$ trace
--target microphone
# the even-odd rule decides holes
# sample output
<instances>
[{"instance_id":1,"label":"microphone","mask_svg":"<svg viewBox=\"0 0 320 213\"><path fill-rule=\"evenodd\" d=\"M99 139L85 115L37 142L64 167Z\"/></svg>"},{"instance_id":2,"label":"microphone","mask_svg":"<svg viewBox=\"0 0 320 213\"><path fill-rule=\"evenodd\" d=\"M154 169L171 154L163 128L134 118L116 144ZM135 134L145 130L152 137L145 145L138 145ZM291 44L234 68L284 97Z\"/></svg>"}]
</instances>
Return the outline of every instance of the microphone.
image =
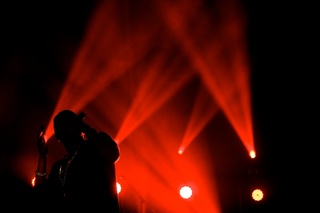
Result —
<instances>
[{"instance_id":1,"label":"microphone","mask_svg":"<svg viewBox=\"0 0 320 213\"><path fill-rule=\"evenodd\" d=\"M39 137L43 137L45 134L45 128L43 124L42 124L39 131Z\"/></svg>"},{"instance_id":2,"label":"microphone","mask_svg":"<svg viewBox=\"0 0 320 213\"><path fill-rule=\"evenodd\" d=\"M96 129L93 128L88 124L83 121L84 117L85 119L86 114L84 112L80 112L78 115L78 116L80 120L81 127L80 127L83 134L84 132L83 138L84 136L85 140L87 140L92 137L97 133Z\"/></svg>"}]
</instances>

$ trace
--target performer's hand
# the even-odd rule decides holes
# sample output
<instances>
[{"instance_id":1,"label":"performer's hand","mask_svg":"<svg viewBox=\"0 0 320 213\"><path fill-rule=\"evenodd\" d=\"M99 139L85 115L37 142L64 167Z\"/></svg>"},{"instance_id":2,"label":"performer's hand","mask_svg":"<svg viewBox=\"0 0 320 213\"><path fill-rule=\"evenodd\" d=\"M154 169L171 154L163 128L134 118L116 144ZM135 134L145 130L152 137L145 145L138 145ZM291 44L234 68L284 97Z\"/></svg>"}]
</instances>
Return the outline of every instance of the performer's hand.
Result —
<instances>
[{"instance_id":1,"label":"performer's hand","mask_svg":"<svg viewBox=\"0 0 320 213\"><path fill-rule=\"evenodd\" d=\"M96 129L91 127L91 126L84 122L82 122L82 129L83 133L85 133L87 139L90 139L96 136L97 132L97 130Z\"/></svg>"},{"instance_id":2,"label":"performer's hand","mask_svg":"<svg viewBox=\"0 0 320 213\"><path fill-rule=\"evenodd\" d=\"M39 155L39 156L44 157L46 157L48 152L48 145L46 143L45 136L44 138L45 133L45 129L43 124L40 128L40 130L38 136L37 141L36 143Z\"/></svg>"}]
</instances>

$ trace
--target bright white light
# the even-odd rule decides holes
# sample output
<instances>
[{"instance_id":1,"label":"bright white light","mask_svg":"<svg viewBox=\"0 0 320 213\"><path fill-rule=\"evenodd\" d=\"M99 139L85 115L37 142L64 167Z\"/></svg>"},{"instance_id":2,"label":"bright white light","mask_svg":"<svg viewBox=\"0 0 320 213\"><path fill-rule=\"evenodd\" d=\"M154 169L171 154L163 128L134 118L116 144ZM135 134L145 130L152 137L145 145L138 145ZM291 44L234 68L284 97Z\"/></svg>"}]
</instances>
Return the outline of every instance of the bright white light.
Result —
<instances>
[{"instance_id":1,"label":"bright white light","mask_svg":"<svg viewBox=\"0 0 320 213\"><path fill-rule=\"evenodd\" d=\"M256 154L254 150L251 150L250 152L250 156L251 158L255 158L256 156Z\"/></svg>"},{"instance_id":2,"label":"bright white light","mask_svg":"<svg viewBox=\"0 0 320 213\"><path fill-rule=\"evenodd\" d=\"M180 192L180 196L185 199L189 199L192 195L192 189L188 186L183 186L182 188L181 186Z\"/></svg>"},{"instance_id":3,"label":"bright white light","mask_svg":"<svg viewBox=\"0 0 320 213\"><path fill-rule=\"evenodd\" d=\"M118 195L121 191L121 186L118 182L116 184L117 190Z\"/></svg>"}]
</instances>

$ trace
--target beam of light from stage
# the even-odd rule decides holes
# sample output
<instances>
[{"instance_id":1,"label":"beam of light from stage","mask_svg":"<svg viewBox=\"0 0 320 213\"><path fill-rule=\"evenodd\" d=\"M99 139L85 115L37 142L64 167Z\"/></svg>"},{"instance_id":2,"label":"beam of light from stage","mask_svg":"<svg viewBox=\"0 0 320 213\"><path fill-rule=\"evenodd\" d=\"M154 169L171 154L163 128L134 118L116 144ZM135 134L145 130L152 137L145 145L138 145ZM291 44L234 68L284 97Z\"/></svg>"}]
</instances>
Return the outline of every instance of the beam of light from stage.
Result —
<instances>
[{"instance_id":1,"label":"beam of light from stage","mask_svg":"<svg viewBox=\"0 0 320 213\"><path fill-rule=\"evenodd\" d=\"M117 165L117 173L122 173L132 182L139 193L148 197L150 201L160 208L165 208L169 212L221 212L219 204L212 178L208 174L208 165L202 151L192 150L199 155L196 160L187 153L181 156L177 154L176 150L179 146L184 134L195 137L196 132L185 133L186 116L183 112L184 104L176 103L175 107L170 108L171 99L196 73L195 68L200 73L206 86L212 97L226 113L233 125L242 125L242 120L233 119L233 111L227 108L227 101L231 102L230 96L225 89L231 87L231 93L239 87L233 87L232 76L224 76L224 71L230 72L234 69L220 69L221 73L213 73L223 64L213 55L226 50L219 45L223 30L213 30L208 19L209 14L203 9L196 11L197 7L190 6L182 0L177 8L173 5L168 6L164 1L156 1L158 5L151 5L152 9L142 6L143 12L135 10L141 2L135 4L128 1L101 1L94 14L85 37L74 62L53 115L62 109L69 108L79 112L90 103L89 110L97 115L102 115L97 120L102 126L109 122L119 129L115 138L120 142L127 138L126 143L121 144L121 157ZM195 193L193 202L187 203L181 200L177 190L181 180L191 180L197 184L199 194ZM164 27L158 12L155 8L160 8L170 30ZM186 30L186 23L191 23L191 32ZM204 125L207 121L199 119L199 126ZM135 87L134 91L129 90L128 82ZM186 58L186 54L190 58L192 65ZM200 33L210 33L201 37ZM170 48L173 39L176 43ZM214 114L211 108L208 115ZM119 117L123 118L117 126ZM235 66L232 60L229 66ZM198 109L198 102L195 106L194 110ZM237 46L230 46L237 51ZM172 31L176 37L171 37ZM151 187L155 192L149 192ZM129 78L133 76L138 76L138 78ZM248 80L246 75L243 80ZM226 94L228 99L223 99ZM136 7L128 7L132 4ZM93 110L93 106L99 111ZM48 136L51 130L47 130ZM174 22L181 20L178 24ZM111 83L114 87L110 89ZM100 100L96 101L98 95Z\"/></svg>"},{"instance_id":2,"label":"beam of light from stage","mask_svg":"<svg viewBox=\"0 0 320 213\"><path fill-rule=\"evenodd\" d=\"M223 111L241 140L248 153L254 148L250 87L250 76L245 36L246 18L239 4L236 0L218 1L214 11L201 11L195 12L199 5L193 3L181 2L178 4L170 4L165 1L157 1L168 26L179 40L185 51L193 62L208 89ZM213 17L209 16L208 12L213 12ZM202 10L204 8L198 7Z\"/></svg>"},{"instance_id":3,"label":"beam of light from stage","mask_svg":"<svg viewBox=\"0 0 320 213\"><path fill-rule=\"evenodd\" d=\"M128 12L124 12L125 8L121 8L115 1L101 1L101 4L98 4L91 18L85 35L82 43L75 58L67 79L62 90L60 97L53 113L47 128L47 137L50 138L53 134L53 126L52 119L61 109L70 109L78 112L97 97L102 92L115 80L128 71L133 64L140 59L145 52L144 48L148 47L150 37L148 32L144 32L145 36L141 36L140 32L134 34L134 30L128 31L130 27L130 17Z\"/></svg>"},{"instance_id":4,"label":"beam of light from stage","mask_svg":"<svg viewBox=\"0 0 320 213\"><path fill-rule=\"evenodd\" d=\"M198 91L190 117L188 123L184 136L180 144L178 151L179 154L183 154L183 153L190 144L197 136L214 116L218 111L219 109L217 105L212 98L209 92L202 86L201 85Z\"/></svg>"},{"instance_id":5,"label":"beam of light from stage","mask_svg":"<svg viewBox=\"0 0 320 213\"><path fill-rule=\"evenodd\" d=\"M194 76L194 72L187 67L185 67L186 62L178 55L171 55L167 48L157 50L157 56L147 66L145 75L140 81L137 93L130 107L115 139L120 143L154 112L158 109L167 101ZM161 48L166 45L161 44ZM182 73L177 71L182 70Z\"/></svg>"},{"instance_id":6,"label":"beam of light from stage","mask_svg":"<svg viewBox=\"0 0 320 213\"><path fill-rule=\"evenodd\" d=\"M126 176L128 180L134 187L139 195L148 201L148 205L160 210L159 212L183 212L187 213L196 212L221 212L220 209L217 196L211 189L215 187L212 179L208 173L206 158L203 158L203 150L197 150L196 145L193 151L198 156L190 155L177 155L176 149L183 134L183 122L181 122L181 106L174 104L165 109L158 111L149 119L141 125L141 128L132 133L125 143L121 144L121 150L122 156L117 165L117 173ZM182 199L179 194L179 186L184 182L191 182L196 186L197 190L190 202ZM162 119L168 115L168 110L177 116L170 116L165 119Z\"/></svg>"}]
</instances>

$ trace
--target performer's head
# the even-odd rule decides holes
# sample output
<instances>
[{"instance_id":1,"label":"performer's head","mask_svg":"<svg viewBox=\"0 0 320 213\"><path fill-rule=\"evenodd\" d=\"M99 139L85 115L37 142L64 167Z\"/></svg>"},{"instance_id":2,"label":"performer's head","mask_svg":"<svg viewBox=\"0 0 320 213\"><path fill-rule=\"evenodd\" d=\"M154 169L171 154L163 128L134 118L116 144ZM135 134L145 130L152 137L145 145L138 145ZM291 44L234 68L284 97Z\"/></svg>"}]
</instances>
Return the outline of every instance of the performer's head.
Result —
<instances>
[{"instance_id":1,"label":"performer's head","mask_svg":"<svg viewBox=\"0 0 320 213\"><path fill-rule=\"evenodd\" d=\"M76 146L83 140L82 135L82 122L83 124L82 118L72 111L70 110L62 110L55 116L53 121L54 125L54 128L55 136L58 140L64 144L64 145L68 152L70 147L72 149Z\"/></svg>"}]
</instances>

